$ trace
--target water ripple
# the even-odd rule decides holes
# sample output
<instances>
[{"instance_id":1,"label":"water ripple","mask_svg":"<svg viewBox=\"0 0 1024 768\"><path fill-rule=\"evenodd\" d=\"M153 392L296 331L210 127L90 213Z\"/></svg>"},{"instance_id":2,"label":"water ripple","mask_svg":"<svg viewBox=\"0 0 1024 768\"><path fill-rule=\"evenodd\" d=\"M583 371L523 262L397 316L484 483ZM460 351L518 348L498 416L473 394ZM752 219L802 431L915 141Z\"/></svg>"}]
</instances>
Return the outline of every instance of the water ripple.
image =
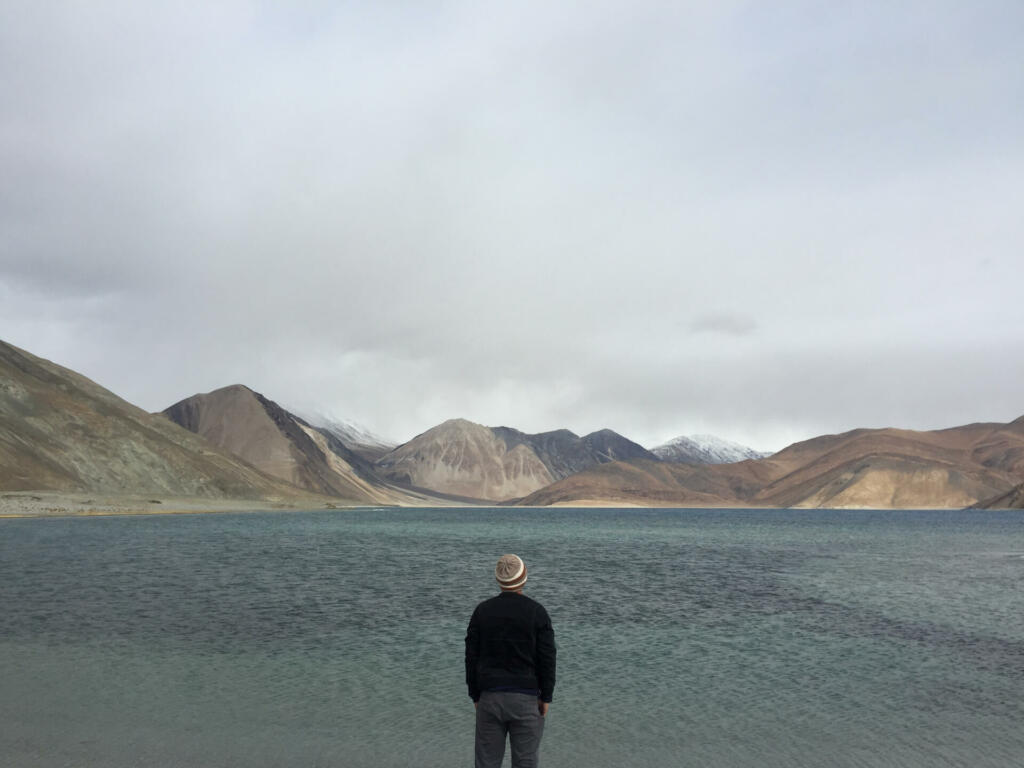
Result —
<instances>
[{"instance_id":1,"label":"water ripple","mask_svg":"<svg viewBox=\"0 0 1024 768\"><path fill-rule=\"evenodd\" d=\"M0 521L0 754L24 766L442 766L471 760L472 712L462 684L462 639L471 607L494 591L488 575L498 554L516 550L530 565L529 591L545 603L554 618L559 648L559 683L544 746L545 762L565 766L1007 766L1024 752L1018 724L1024 720L1023 518L1018 514L773 511L545 510L401 510L231 516Z\"/></svg>"}]
</instances>

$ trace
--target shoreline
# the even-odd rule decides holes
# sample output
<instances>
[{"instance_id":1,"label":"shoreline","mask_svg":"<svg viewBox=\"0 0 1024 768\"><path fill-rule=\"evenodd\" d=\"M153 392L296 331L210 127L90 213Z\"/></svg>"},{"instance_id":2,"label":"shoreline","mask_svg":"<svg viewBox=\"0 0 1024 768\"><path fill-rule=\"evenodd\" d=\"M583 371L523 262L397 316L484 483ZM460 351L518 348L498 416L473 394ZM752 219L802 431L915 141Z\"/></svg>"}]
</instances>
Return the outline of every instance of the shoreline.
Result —
<instances>
[{"instance_id":1,"label":"shoreline","mask_svg":"<svg viewBox=\"0 0 1024 768\"><path fill-rule=\"evenodd\" d=\"M348 504L341 500L256 500L232 498L217 499L162 495L65 493L49 491L0 492L0 519L15 519L61 517L86 517L209 514L274 511L281 512L313 510L348 509L366 506L361 504Z\"/></svg>"},{"instance_id":2,"label":"shoreline","mask_svg":"<svg viewBox=\"0 0 1024 768\"><path fill-rule=\"evenodd\" d=\"M200 497L166 496L162 495L65 493L49 491L0 491L0 519L177 515L221 514L255 512L347 511L389 508L397 510L439 506L435 504L411 505L365 504L336 499L255 500L232 498L213 499ZM543 506L512 506L491 502L481 502L477 507L527 510L645 509L786 509L759 505L688 505L644 504L607 499L583 499ZM882 511L951 511L963 509L959 507L914 508L823 507L819 508L799 507L795 509L817 509L837 511L873 510ZM468 505L451 505L464 509Z\"/></svg>"}]
</instances>

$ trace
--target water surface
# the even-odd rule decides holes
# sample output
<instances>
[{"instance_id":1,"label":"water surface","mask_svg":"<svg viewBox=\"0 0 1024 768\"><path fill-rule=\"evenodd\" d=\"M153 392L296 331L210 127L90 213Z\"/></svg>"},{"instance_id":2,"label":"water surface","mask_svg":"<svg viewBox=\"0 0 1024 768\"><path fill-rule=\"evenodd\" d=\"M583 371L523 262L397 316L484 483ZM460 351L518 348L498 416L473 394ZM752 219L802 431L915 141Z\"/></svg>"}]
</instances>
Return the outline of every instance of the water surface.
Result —
<instances>
[{"instance_id":1,"label":"water surface","mask_svg":"<svg viewBox=\"0 0 1024 768\"><path fill-rule=\"evenodd\" d=\"M464 629L475 603L493 594L492 568L499 554L514 550L530 565L528 593L549 608L559 650L559 680L541 754L547 766L1007 766L1019 764L1024 750L1024 514L1017 512L925 512L638 510L386 510L221 515L2 520L0 529L0 763L21 766L347 766L471 766L473 710L462 679Z\"/></svg>"}]
</instances>

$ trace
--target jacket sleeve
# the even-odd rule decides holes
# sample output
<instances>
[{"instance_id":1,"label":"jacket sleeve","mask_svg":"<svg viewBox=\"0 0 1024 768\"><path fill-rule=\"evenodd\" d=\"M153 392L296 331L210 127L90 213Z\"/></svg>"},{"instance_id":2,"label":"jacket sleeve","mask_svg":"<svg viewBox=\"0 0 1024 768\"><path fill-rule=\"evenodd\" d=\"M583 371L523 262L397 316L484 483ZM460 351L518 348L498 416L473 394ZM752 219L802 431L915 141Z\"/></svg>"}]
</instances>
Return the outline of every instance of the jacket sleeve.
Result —
<instances>
[{"instance_id":1,"label":"jacket sleeve","mask_svg":"<svg viewBox=\"0 0 1024 768\"><path fill-rule=\"evenodd\" d=\"M552 702L556 678L556 647L554 637L554 633L550 619L545 609L541 607L537 614L536 638L537 664L537 674L541 692L540 697L542 701Z\"/></svg>"},{"instance_id":2,"label":"jacket sleeve","mask_svg":"<svg viewBox=\"0 0 1024 768\"><path fill-rule=\"evenodd\" d=\"M467 631L465 642L465 665L466 681L469 695L474 702L479 700L481 694L477 677L477 670L480 651L480 632L478 614L474 609Z\"/></svg>"}]
</instances>

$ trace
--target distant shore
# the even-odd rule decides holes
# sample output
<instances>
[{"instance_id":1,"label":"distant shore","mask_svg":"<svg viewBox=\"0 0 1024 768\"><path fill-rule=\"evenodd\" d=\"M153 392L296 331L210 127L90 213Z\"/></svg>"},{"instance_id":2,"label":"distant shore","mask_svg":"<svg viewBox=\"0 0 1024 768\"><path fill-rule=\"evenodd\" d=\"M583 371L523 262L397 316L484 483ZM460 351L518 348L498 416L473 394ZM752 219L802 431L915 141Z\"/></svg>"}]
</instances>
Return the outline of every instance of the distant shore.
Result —
<instances>
[{"instance_id":1,"label":"distant shore","mask_svg":"<svg viewBox=\"0 0 1024 768\"><path fill-rule=\"evenodd\" d=\"M62 517L91 517L137 515L206 514L251 512L282 512L310 510L353 510L360 509L437 507L439 504L397 505L357 503L333 498L288 499L279 501L149 495L92 494L45 491L0 491L0 519ZM555 503L547 506L509 506L495 502L480 501L479 505L452 503L452 507L478 506L482 508L497 507L512 509L607 509L668 507L682 509L783 509L761 505L694 505L638 502L609 499L582 499ZM845 506L828 508L838 511L872 509L866 507ZM948 507L914 508L939 511L953 509Z\"/></svg>"},{"instance_id":2,"label":"distant shore","mask_svg":"<svg viewBox=\"0 0 1024 768\"><path fill-rule=\"evenodd\" d=\"M340 500L320 502L316 500L302 501L289 500L280 502L242 499L223 499L154 495L128 495L67 493L43 491L0 492L0 519L12 518L174 514L202 514L259 511L289 511L339 508L352 508L365 505L348 504Z\"/></svg>"},{"instance_id":3,"label":"distant shore","mask_svg":"<svg viewBox=\"0 0 1024 768\"><path fill-rule=\"evenodd\" d=\"M377 508L390 505L375 505L363 503L347 503L343 500L307 501L297 502L293 500L277 502L241 499L213 499L198 497L69 493L45 491L0 492L0 519L58 517L88 517L140 515L205 514L269 511L287 512L304 510ZM595 499L588 499L571 502L560 502L549 507L511 507L520 509L585 508L644 508L643 504ZM495 502L480 501L479 507L501 506ZM396 505L395 509L415 507L411 505Z\"/></svg>"}]
</instances>

